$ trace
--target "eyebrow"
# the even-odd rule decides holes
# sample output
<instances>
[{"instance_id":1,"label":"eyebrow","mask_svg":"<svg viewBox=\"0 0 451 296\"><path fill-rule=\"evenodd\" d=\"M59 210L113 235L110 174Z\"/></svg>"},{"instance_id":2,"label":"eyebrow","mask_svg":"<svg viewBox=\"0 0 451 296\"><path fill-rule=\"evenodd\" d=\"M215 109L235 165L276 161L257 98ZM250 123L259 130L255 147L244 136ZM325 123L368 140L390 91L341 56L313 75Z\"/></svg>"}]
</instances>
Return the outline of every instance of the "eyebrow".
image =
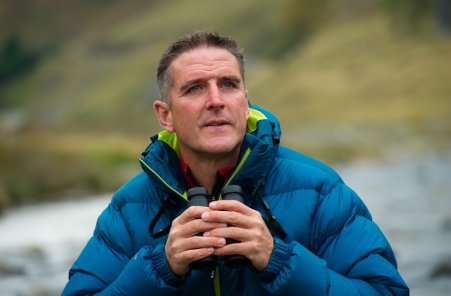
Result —
<instances>
[{"instance_id":1,"label":"eyebrow","mask_svg":"<svg viewBox=\"0 0 451 296\"><path fill-rule=\"evenodd\" d=\"M222 81L230 81L234 83L238 84L243 81L242 80L242 79L236 76L224 76L219 80Z\"/></svg>"},{"instance_id":2,"label":"eyebrow","mask_svg":"<svg viewBox=\"0 0 451 296\"><path fill-rule=\"evenodd\" d=\"M238 84L243 81L242 79L234 75L226 75L221 77L217 80L222 81L230 81L236 84ZM191 86L195 84L203 83L204 81L204 79L192 79L194 80L189 80L180 87L181 92L182 91L184 91L187 89Z\"/></svg>"},{"instance_id":3,"label":"eyebrow","mask_svg":"<svg viewBox=\"0 0 451 296\"><path fill-rule=\"evenodd\" d=\"M202 79L192 79L194 80L190 80L183 84L180 88L181 91L185 91L187 89L191 86L195 84L201 83L202 81Z\"/></svg>"}]
</instances>

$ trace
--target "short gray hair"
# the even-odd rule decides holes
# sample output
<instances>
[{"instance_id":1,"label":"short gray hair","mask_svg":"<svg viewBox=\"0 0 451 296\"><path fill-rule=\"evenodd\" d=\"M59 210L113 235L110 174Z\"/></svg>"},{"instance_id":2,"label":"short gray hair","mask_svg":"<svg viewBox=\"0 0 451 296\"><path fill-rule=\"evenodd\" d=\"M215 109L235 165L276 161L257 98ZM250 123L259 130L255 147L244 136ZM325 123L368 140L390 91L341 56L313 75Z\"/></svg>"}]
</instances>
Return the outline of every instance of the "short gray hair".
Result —
<instances>
[{"instance_id":1,"label":"short gray hair","mask_svg":"<svg viewBox=\"0 0 451 296\"><path fill-rule=\"evenodd\" d=\"M240 72L244 82L244 58L242 50L238 46L236 41L228 37L222 36L215 32L202 31L198 31L182 37L172 43L161 56L157 70L157 83L161 98L169 103L169 91L173 84L173 78L170 73L169 69L173 61L182 54L191 50L202 47L214 47L224 49L228 51L236 58L240 68Z\"/></svg>"}]
</instances>

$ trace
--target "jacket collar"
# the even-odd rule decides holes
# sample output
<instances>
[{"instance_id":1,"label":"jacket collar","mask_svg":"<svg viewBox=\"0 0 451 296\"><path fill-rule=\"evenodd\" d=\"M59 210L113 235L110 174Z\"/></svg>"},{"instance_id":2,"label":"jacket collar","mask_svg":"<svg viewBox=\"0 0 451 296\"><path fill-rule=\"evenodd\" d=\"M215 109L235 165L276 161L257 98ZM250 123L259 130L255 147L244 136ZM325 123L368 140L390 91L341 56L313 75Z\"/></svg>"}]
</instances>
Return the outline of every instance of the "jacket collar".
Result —
<instances>
[{"instance_id":1,"label":"jacket collar","mask_svg":"<svg viewBox=\"0 0 451 296\"><path fill-rule=\"evenodd\" d=\"M273 160L278 144L280 137L280 132L279 123L276 117L261 107L255 106L250 106L250 116L247 122L247 131L241 147L239 161L235 169L231 174L225 185L236 184L246 188L250 186L257 188L264 183L265 178ZM151 143L143 153L140 161L143 169L150 178L157 180L156 184L163 190L168 190L186 199L187 196L183 174L180 168L180 149L178 139L175 133L171 133L167 131L162 131L151 138Z\"/></svg>"}]
</instances>

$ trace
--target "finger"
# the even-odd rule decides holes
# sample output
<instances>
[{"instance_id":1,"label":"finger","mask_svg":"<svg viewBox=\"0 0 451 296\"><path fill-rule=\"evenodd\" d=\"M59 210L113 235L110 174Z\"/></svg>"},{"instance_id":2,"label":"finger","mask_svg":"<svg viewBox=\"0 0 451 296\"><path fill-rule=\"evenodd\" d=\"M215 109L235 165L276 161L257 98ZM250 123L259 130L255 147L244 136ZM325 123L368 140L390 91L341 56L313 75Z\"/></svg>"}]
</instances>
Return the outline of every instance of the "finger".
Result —
<instances>
[{"instance_id":1,"label":"finger","mask_svg":"<svg viewBox=\"0 0 451 296\"><path fill-rule=\"evenodd\" d=\"M190 207L186 210L179 216L175 219L173 220L177 223L180 224L184 224L195 219L197 219L205 212L210 211L209 207L193 206L191 207Z\"/></svg>"},{"instance_id":2,"label":"finger","mask_svg":"<svg viewBox=\"0 0 451 296\"><path fill-rule=\"evenodd\" d=\"M224 223L226 224L244 228L251 228L257 222L255 222L258 218L251 216L247 216L237 212L233 211L209 211L211 212L206 212L201 215L201 219L206 222L215 223Z\"/></svg>"},{"instance_id":3,"label":"finger","mask_svg":"<svg viewBox=\"0 0 451 296\"><path fill-rule=\"evenodd\" d=\"M204 238L205 237L219 237L228 239L232 239L236 241L243 242L252 240L254 237L254 232L253 232L249 230L237 227L229 226L230 227L220 228L216 228L209 231L203 233Z\"/></svg>"},{"instance_id":4,"label":"finger","mask_svg":"<svg viewBox=\"0 0 451 296\"><path fill-rule=\"evenodd\" d=\"M261 245L255 242L246 242L242 243L227 244L226 246L219 248L215 248L213 255L221 256L225 256L234 254L241 255L246 257L250 260L252 265L259 271L264 270L268 264L270 256L272 252L273 244L267 244Z\"/></svg>"},{"instance_id":5,"label":"finger","mask_svg":"<svg viewBox=\"0 0 451 296\"><path fill-rule=\"evenodd\" d=\"M233 211L241 213L244 215L252 215L255 211L253 209L238 201L232 200L221 200L219 201L214 201L209 204L209 208L216 211L220 210L221 211Z\"/></svg>"},{"instance_id":6,"label":"finger","mask_svg":"<svg viewBox=\"0 0 451 296\"><path fill-rule=\"evenodd\" d=\"M187 238L195 236L211 230L217 228L222 228L227 227L227 224L223 223L211 222L207 222L200 219L196 219L184 224L172 224L169 235L169 239L174 239Z\"/></svg>"},{"instance_id":7,"label":"finger","mask_svg":"<svg viewBox=\"0 0 451 296\"><path fill-rule=\"evenodd\" d=\"M183 225L182 229L180 233L183 237L190 237L198 235L216 228L223 228L227 227L227 224L223 223L211 222L207 222L200 219L196 219L196 220L191 221Z\"/></svg>"},{"instance_id":8,"label":"finger","mask_svg":"<svg viewBox=\"0 0 451 296\"><path fill-rule=\"evenodd\" d=\"M212 248L223 247L226 243L226 239L219 237L212 237L194 236L194 237L183 239L178 240L172 243L170 247L172 251L176 253L183 252L189 250L196 249L214 247Z\"/></svg>"},{"instance_id":9,"label":"finger","mask_svg":"<svg viewBox=\"0 0 451 296\"><path fill-rule=\"evenodd\" d=\"M213 254L214 252L214 248L199 248L201 249L197 249L189 250L179 253L177 260L179 262L183 262L184 264L188 264L188 265L195 261L197 261L208 256Z\"/></svg>"},{"instance_id":10,"label":"finger","mask_svg":"<svg viewBox=\"0 0 451 296\"><path fill-rule=\"evenodd\" d=\"M253 248L251 243L247 242L243 243L238 243L228 244L222 247L216 248L214 250L214 255L220 256L236 254L245 256L249 258L254 251L255 254L254 248Z\"/></svg>"},{"instance_id":11,"label":"finger","mask_svg":"<svg viewBox=\"0 0 451 296\"><path fill-rule=\"evenodd\" d=\"M194 261L196 261L213 254L215 248L202 248L200 249L188 250L183 252L173 253L167 253L167 257L168 263L172 271L177 275L182 276L186 274L189 270L189 265Z\"/></svg>"},{"instance_id":12,"label":"finger","mask_svg":"<svg viewBox=\"0 0 451 296\"><path fill-rule=\"evenodd\" d=\"M176 264L185 265L189 263L191 259L190 255L197 256L195 252L191 252L198 250L203 254L209 249L212 249L225 246L226 242L225 238L211 237L207 237L195 236L195 237L180 239L172 241L168 241L165 249L168 259ZM196 257L194 259L199 258Z\"/></svg>"}]
</instances>

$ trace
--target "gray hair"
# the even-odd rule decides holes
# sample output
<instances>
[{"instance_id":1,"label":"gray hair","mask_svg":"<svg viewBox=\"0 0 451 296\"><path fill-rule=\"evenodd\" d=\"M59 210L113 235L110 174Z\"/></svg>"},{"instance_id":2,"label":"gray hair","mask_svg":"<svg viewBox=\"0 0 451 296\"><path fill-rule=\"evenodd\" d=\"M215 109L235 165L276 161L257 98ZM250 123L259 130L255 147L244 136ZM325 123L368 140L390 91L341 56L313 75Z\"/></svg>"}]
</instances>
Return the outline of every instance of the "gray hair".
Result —
<instances>
[{"instance_id":1,"label":"gray hair","mask_svg":"<svg viewBox=\"0 0 451 296\"><path fill-rule=\"evenodd\" d=\"M191 50L202 47L214 47L224 49L228 51L236 58L240 68L240 72L244 82L244 57L242 51L238 46L236 41L228 37L222 36L215 32L202 31L198 31L180 38L171 44L162 55L159 62L157 70L157 81L161 99L169 103L170 103L169 96L169 91L174 82L169 70L170 67L173 61L182 54Z\"/></svg>"}]
</instances>

